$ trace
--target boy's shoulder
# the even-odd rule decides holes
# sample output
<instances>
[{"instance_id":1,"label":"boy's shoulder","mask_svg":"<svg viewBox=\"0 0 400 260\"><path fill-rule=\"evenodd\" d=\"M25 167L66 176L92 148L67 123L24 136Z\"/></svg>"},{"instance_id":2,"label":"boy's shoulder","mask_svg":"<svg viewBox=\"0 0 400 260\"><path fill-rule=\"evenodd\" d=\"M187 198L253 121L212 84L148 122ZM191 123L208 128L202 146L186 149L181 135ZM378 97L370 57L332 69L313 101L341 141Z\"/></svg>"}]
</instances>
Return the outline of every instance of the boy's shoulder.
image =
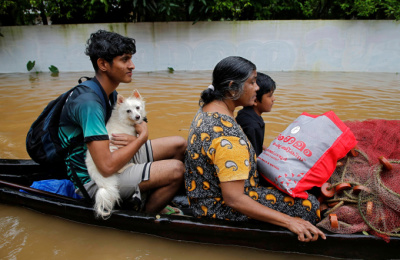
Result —
<instances>
[{"instance_id":1,"label":"boy's shoulder","mask_svg":"<svg viewBox=\"0 0 400 260\"><path fill-rule=\"evenodd\" d=\"M264 123L263 119L256 113L253 107L244 107L243 109L239 110L237 115L236 118L237 123L243 127L248 126L253 126L258 125L262 126Z\"/></svg>"},{"instance_id":2,"label":"boy's shoulder","mask_svg":"<svg viewBox=\"0 0 400 260\"><path fill-rule=\"evenodd\" d=\"M70 95L65 104L67 106L73 106L76 108L83 107L102 106L102 101L98 94L88 87L87 86L79 85L80 86L76 86L72 93Z\"/></svg>"},{"instance_id":3,"label":"boy's shoulder","mask_svg":"<svg viewBox=\"0 0 400 260\"><path fill-rule=\"evenodd\" d=\"M101 98L92 90L88 87L84 86L76 86L73 91L68 98L65 103L64 108L61 113L61 121L65 123L73 121L78 120L78 118L98 118L105 117L106 112L106 108L102 104Z\"/></svg>"},{"instance_id":4,"label":"boy's shoulder","mask_svg":"<svg viewBox=\"0 0 400 260\"><path fill-rule=\"evenodd\" d=\"M85 99L97 99L96 95L97 97L98 95L92 89L86 86L82 85L77 85L74 89L70 96L73 99L75 99L79 97ZM86 94L88 95L85 95Z\"/></svg>"},{"instance_id":5,"label":"boy's shoulder","mask_svg":"<svg viewBox=\"0 0 400 260\"><path fill-rule=\"evenodd\" d=\"M254 107L250 106L246 107L244 107L240 110L239 110L236 118L238 118L250 116L258 116L254 109Z\"/></svg>"}]
</instances>

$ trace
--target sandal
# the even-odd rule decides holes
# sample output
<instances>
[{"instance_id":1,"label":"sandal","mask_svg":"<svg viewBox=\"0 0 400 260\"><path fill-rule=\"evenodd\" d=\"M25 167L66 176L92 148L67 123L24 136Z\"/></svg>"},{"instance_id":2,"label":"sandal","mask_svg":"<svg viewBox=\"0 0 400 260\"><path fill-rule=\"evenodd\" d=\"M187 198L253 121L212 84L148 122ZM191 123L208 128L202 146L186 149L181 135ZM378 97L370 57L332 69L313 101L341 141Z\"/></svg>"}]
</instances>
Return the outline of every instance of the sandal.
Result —
<instances>
[{"instance_id":1,"label":"sandal","mask_svg":"<svg viewBox=\"0 0 400 260\"><path fill-rule=\"evenodd\" d=\"M173 207L169 205L167 205L160 213L160 214L169 215L184 215L182 211L182 210L178 209L180 208Z\"/></svg>"}]
</instances>

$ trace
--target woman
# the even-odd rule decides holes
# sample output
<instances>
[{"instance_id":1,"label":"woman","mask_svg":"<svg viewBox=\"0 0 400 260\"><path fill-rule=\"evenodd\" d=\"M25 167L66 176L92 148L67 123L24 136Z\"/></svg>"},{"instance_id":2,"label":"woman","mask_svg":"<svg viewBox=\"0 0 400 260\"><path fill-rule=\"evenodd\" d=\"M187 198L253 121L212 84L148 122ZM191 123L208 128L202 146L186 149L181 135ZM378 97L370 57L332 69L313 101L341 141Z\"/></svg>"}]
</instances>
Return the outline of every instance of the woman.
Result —
<instances>
[{"instance_id":1,"label":"woman","mask_svg":"<svg viewBox=\"0 0 400 260\"><path fill-rule=\"evenodd\" d=\"M325 235L311 223L315 223L318 219L319 203L312 194L307 201L292 198L273 188L259 187L259 178L256 168L256 157L255 152L239 125L234 121L234 109L239 106L252 106L256 98L256 92L259 88L256 82L257 74L255 65L246 59L239 57L227 57L218 63L213 72L213 83L201 93L200 108L193 120L189 131L187 152L185 156L186 171L185 176L186 190L194 215L198 217L203 216L213 218L237 221L245 221L249 219L255 219L284 227L297 234L300 241L316 241L320 235L325 240Z\"/></svg>"}]
</instances>

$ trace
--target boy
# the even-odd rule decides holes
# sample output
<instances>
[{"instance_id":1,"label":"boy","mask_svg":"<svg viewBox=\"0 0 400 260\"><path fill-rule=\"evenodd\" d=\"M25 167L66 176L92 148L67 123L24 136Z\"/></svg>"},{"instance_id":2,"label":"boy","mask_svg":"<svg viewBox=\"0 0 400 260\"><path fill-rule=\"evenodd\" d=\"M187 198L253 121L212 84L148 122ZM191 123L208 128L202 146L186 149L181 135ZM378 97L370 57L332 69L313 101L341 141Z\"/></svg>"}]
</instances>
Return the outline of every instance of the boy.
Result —
<instances>
[{"instance_id":1,"label":"boy","mask_svg":"<svg viewBox=\"0 0 400 260\"><path fill-rule=\"evenodd\" d=\"M256 82L260 89L257 92L256 100L254 105L249 107L245 107L238 112L236 119L237 123L241 126L244 132L248 138L256 152L257 156L261 154L264 148L263 141L264 143L265 124L261 116L265 112L271 112L273 104L275 100L274 92L276 88L275 82L267 75L259 72L257 72L257 78Z\"/></svg>"},{"instance_id":2,"label":"boy","mask_svg":"<svg viewBox=\"0 0 400 260\"><path fill-rule=\"evenodd\" d=\"M127 201L140 199L139 208L146 212L153 213L160 213L182 185L183 181L184 165L182 161L186 147L186 140L181 137L167 137L148 141L148 134L147 123L136 124L135 127L138 137L124 134L116 134L109 140L107 132L105 115L109 116L116 101L113 93L121 83L131 83L132 72L135 67L131 58L136 51L135 40L115 33L101 30L91 34L87 42L85 54L89 56L95 71L95 76L92 80L99 86L106 101L107 108L104 112L100 97L96 93L86 86L79 86L68 99L61 114L59 132L59 136L64 147L71 147L65 160L69 177L74 171L91 197L95 195L97 188L96 184L91 180L86 168L85 161L86 150L88 149L99 172L105 177L110 176L115 173L133 158L134 165L118 175L119 179L119 191L122 199ZM110 153L109 146L110 141L116 145L121 148ZM148 193L146 200L144 195Z\"/></svg>"}]
</instances>

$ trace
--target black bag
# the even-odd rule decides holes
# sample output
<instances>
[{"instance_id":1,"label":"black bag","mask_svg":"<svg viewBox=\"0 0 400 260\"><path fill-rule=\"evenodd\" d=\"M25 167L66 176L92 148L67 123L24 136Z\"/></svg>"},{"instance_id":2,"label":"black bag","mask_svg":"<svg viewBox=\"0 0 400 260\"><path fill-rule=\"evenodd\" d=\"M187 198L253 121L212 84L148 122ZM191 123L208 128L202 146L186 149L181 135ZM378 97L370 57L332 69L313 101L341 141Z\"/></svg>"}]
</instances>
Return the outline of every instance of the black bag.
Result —
<instances>
[{"instance_id":1,"label":"black bag","mask_svg":"<svg viewBox=\"0 0 400 260\"><path fill-rule=\"evenodd\" d=\"M61 179L65 178L68 179L66 172L66 166L64 160L69 149L73 148L73 145L69 147L64 148L61 146L61 142L58 136L58 131L61 112L66 101L76 87L75 87L61 95L56 99L50 102L39 116L34 122L28 132L26 139L26 148L29 155L34 161L42 165L43 167L51 172L52 177ZM91 88L101 98L104 109L106 112L106 104L101 89L96 83L91 80L86 81L81 83L79 79L79 85L84 85ZM75 143L83 141L83 136L79 136L71 143ZM116 97L116 91L112 94ZM108 120L107 115L106 117L106 123Z\"/></svg>"}]
</instances>

